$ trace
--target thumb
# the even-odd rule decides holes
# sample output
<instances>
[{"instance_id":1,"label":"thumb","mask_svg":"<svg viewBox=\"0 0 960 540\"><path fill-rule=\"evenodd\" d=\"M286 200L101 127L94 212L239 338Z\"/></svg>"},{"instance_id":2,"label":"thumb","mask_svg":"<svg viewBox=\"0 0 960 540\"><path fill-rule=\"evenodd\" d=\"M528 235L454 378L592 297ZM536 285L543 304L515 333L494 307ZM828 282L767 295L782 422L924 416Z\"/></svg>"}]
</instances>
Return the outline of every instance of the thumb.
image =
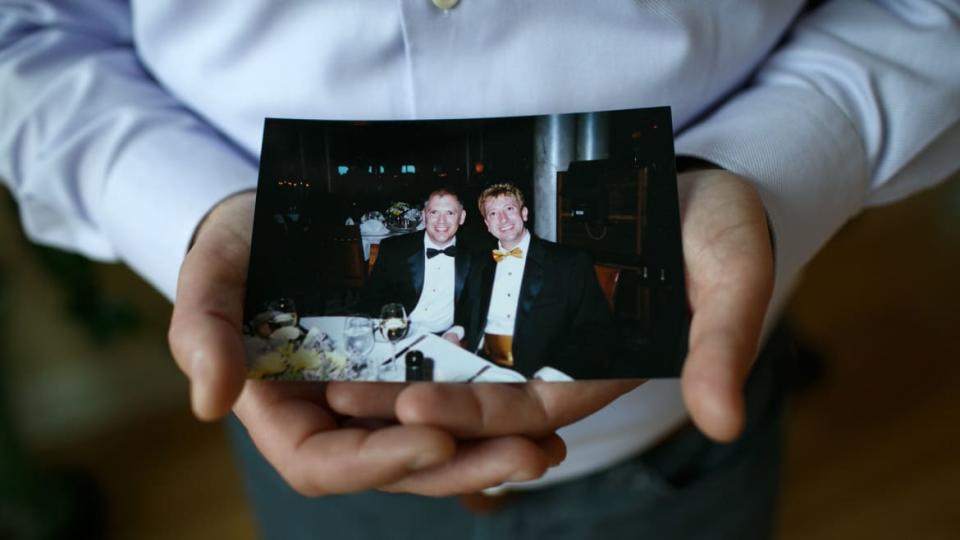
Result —
<instances>
[{"instance_id":1,"label":"thumb","mask_svg":"<svg viewBox=\"0 0 960 540\"><path fill-rule=\"evenodd\" d=\"M690 347L681 378L683 397L694 422L704 434L715 440L726 442L734 439L742 432L745 422L743 388L756 355L762 320L755 312L763 312L754 306L746 306L742 294L730 291L714 291L710 298L703 298L703 305L695 312L691 322ZM745 313L748 309L755 313Z\"/></svg>"},{"instance_id":2,"label":"thumb","mask_svg":"<svg viewBox=\"0 0 960 540\"><path fill-rule=\"evenodd\" d=\"M168 336L169 345L177 364L190 380L193 412L201 419L212 420L226 415L238 397L245 381L245 355L241 334L247 267L249 258L254 196L248 192L232 196L215 207L198 229L195 243L186 256L180 271L174 308Z\"/></svg>"},{"instance_id":3,"label":"thumb","mask_svg":"<svg viewBox=\"0 0 960 540\"><path fill-rule=\"evenodd\" d=\"M755 190L741 179L723 171L704 171L683 176L684 195L682 219L688 295L692 312L688 352L681 379L684 400L695 424L708 436L719 441L730 441L739 435L745 423L743 387L756 355L764 317L773 287L773 270L771 245L763 207Z\"/></svg>"}]
</instances>

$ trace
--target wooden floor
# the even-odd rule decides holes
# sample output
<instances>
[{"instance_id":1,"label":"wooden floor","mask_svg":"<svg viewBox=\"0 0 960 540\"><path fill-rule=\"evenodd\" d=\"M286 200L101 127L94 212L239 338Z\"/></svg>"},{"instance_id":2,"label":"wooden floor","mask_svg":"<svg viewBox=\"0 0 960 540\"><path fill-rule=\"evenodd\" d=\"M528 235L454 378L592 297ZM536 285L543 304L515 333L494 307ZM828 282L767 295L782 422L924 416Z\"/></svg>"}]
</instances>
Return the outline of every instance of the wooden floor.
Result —
<instances>
[{"instance_id":1,"label":"wooden floor","mask_svg":"<svg viewBox=\"0 0 960 540\"><path fill-rule=\"evenodd\" d=\"M800 334L824 353L826 367L821 383L796 399L791 407L789 452L786 464L780 532L785 539L837 538L912 539L960 538L960 291L960 179L954 178L950 183L889 208L871 210L850 223L812 263L790 309Z\"/></svg>"},{"instance_id":2,"label":"wooden floor","mask_svg":"<svg viewBox=\"0 0 960 540\"><path fill-rule=\"evenodd\" d=\"M892 207L868 211L842 230L812 264L789 310L798 332L824 356L824 370L818 382L792 401L778 534L783 539L933 539L960 538L960 272L960 178ZM6 272L14 303L27 303L40 320L56 320L64 326L64 340L8 339L4 342L17 391L13 397L25 438L44 462L80 465L93 472L108 496L112 538L255 538L255 530L222 428L193 421L186 406L185 382L161 347L170 307L119 267L101 267L111 294L129 295L147 315L143 332L104 349L84 341L57 312L57 301L37 268L24 261L22 243L8 235L1 237L0 266ZM75 400L57 405L56 396L63 395L63 369L85 383L92 405L74 407ZM9 229L11 216L2 214L0 221ZM86 376L74 367L79 357ZM94 384L108 373L108 383ZM29 328L16 333L29 336Z\"/></svg>"}]
</instances>

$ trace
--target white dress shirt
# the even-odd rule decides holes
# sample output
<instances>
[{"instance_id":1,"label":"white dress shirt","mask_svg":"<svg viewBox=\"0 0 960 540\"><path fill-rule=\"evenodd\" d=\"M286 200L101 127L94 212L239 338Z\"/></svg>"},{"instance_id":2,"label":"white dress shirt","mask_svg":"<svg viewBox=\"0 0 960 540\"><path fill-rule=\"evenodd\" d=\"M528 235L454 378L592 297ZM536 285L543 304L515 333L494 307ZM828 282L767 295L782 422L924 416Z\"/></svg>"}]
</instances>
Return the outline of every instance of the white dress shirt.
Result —
<instances>
[{"instance_id":1,"label":"white dress shirt","mask_svg":"<svg viewBox=\"0 0 960 540\"><path fill-rule=\"evenodd\" d=\"M443 332L451 327L454 321L455 289L455 258L444 254L438 254L431 258L427 258L426 250L430 248L442 250L447 247L456 245L456 238L451 239L447 245L441 246L436 245L427 234L424 234L424 279L421 294L415 307L409 315L409 320L424 330L435 333Z\"/></svg>"},{"instance_id":2,"label":"white dress shirt","mask_svg":"<svg viewBox=\"0 0 960 540\"><path fill-rule=\"evenodd\" d=\"M943 178L956 167L955 151L960 145L960 8L957 3L932 0L838 0L797 18L803 0L705 2L541 0L503 2L464 0L447 12L424 0L293 2L206 0L57 1L0 0L0 175L19 201L25 232L35 241L78 251L98 260L123 260L171 299L179 267L195 227L212 206L232 192L255 187L263 118L376 119L465 118L589 111L671 105L678 153L709 159L754 183L771 220L777 250L774 307L782 301L799 270L844 222L865 206L892 202ZM540 481L547 482L600 469L649 445L685 416L676 379L649 382L588 418L560 431L568 446L568 459Z\"/></svg>"},{"instance_id":3,"label":"white dress shirt","mask_svg":"<svg viewBox=\"0 0 960 540\"><path fill-rule=\"evenodd\" d=\"M487 317L485 332L491 334L512 336L514 332L517 307L521 289L521 285L531 237L529 231L525 230L523 237L518 245L522 250L521 257L505 256L496 266ZM502 246L498 242L498 249L505 251L510 251Z\"/></svg>"}]
</instances>

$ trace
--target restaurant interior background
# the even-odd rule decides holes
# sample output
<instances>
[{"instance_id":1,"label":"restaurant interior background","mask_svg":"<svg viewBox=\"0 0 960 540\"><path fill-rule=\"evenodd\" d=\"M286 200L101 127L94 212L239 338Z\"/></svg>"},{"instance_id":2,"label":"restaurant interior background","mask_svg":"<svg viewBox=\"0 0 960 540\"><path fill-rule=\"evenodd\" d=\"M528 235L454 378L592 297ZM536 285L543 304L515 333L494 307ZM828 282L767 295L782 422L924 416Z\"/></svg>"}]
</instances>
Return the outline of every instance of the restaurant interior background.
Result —
<instances>
[{"instance_id":1,"label":"restaurant interior background","mask_svg":"<svg viewBox=\"0 0 960 540\"><path fill-rule=\"evenodd\" d=\"M222 425L197 423L189 413L186 380L175 367L165 343L171 305L123 266L92 263L79 257L32 245L22 236L13 203L5 192L0 197L0 509L0 519L19 520L17 525L40 532L74 520L93 521L102 513L109 538L255 538L256 532ZM778 530L780 538L949 538L959 534L957 486L960 482L960 432L957 412L960 408L960 341L956 340L960 321L960 181L960 176L893 206L869 210L849 223L812 262L788 309L794 328L809 350L799 372L787 419L787 446Z\"/></svg>"}]
</instances>

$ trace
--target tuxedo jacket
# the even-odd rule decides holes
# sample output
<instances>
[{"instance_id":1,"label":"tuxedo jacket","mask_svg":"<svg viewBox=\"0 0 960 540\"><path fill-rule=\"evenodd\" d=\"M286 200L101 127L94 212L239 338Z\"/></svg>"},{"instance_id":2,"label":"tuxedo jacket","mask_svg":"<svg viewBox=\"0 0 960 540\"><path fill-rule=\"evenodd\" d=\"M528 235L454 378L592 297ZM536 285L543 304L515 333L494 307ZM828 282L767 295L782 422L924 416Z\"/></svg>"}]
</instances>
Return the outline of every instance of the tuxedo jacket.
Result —
<instances>
[{"instance_id":1,"label":"tuxedo jacket","mask_svg":"<svg viewBox=\"0 0 960 540\"><path fill-rule=\"evenodd\" d=\"M380 244L378 257L368 280L361 292L359 306L360 310L374 317L379 317L382 306L387 303L398 302L402 304L409 316L417 304L424 286L425 266L424 242L425 230L413 233L384 239ZM467 246L457 238L457 255L455 259L455 291L454 306L456 306L461 296L471 264L472 257Z\"/></svg>"},{"instance_id":2,"label":"tuxedo jacket","mask_svg":"<svg viewBox=\"0 0 960 540\"><path fill-rule=\"evenodd\" d=\"M529 378L541 367L548 366L558 369L575 378L602 378L607 374L611 360L608 350L614 335L613 316L598 284L591 257L586 253L532 236L523 274L515 319L512 347L515 369ZM497 264L488 252L475 258L467 290L457 310L457 322L465 327L465 347L476 353L484 333Z\"/></svg>"}]
</instances>

